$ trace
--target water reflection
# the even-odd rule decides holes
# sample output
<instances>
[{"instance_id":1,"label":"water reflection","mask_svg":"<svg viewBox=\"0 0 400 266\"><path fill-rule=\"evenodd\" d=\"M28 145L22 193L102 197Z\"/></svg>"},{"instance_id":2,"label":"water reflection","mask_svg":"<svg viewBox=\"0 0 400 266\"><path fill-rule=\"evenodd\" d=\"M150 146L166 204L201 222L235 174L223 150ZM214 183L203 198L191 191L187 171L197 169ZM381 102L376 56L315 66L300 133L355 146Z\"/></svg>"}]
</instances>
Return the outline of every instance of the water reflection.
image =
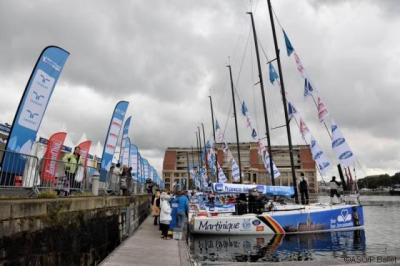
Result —
<instances>
[{"instance_id":1,"label":"water reflection","mask_svg":"<svg viewBox=\"0 0 400 266\"><path fill-rule=\"evenodd\" d=\"M193 256L196 261L227 261L250 262L260 262L265 261L269 262L290 261L325 260L329 257L334 258L338 258L347 255L364 254L366 247L365 233L364 230L354 230L350 231L342 231L312 234L280 235L250 236L211 236L203 235L193 236L191 250Z\"/></svg>"}]
</instances>

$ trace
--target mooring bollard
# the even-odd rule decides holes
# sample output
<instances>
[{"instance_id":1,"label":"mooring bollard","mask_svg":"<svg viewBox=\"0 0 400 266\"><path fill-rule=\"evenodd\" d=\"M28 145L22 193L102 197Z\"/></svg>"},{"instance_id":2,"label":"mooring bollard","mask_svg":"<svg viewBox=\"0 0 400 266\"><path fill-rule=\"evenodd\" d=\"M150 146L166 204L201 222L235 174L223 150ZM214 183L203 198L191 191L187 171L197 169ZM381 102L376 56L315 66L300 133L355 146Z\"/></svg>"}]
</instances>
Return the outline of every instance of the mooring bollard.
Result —
<instances>
[{"instance_id":1,"label":"mooring bollard","mask_svg":"<svg viewBox=\"0 0 400 266\"><path fill-rule=\"evenodd\" d=\"M98 171L96 171L92 176L92 194L96 196L98 195L99 187L99 177L100 175Z\"/></svg>"}]
</instances>

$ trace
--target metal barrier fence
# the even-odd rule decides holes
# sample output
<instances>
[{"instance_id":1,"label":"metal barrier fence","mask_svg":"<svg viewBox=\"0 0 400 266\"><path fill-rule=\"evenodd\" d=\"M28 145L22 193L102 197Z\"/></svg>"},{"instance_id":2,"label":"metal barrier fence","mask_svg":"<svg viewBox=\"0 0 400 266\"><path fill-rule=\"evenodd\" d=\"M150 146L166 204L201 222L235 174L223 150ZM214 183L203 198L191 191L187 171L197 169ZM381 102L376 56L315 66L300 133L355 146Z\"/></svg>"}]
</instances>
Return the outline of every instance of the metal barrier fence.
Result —
<instances>
[{"instance_id":1,"label":"metal barrier fence","mask_svg":"<svg viewBox=\"0 0 400 266\"><path fill-rule=\"evenodd\" d=\"M4 188L15 187L34 188L37 183L38 178L37 171L39 164L39 159L34 156L21 154L16 152L0 150L0 158L4 158L3 165L0 166L0 187Z\"/></svg>"},{"instance_id":2,"label":"metal barrier fence","mask_svg":"<svg viewBox=\"0 0 400 266\"><path fill-rule=\"evenodd\" d=\"M74 192L88 192L92 190L92 177L99 174L97 168L88 166L85 167L78 164L74 164L58 160L54 160L46 158L39 159L38 157L4 150L0 150L0 158L6 158L0 168L0 188L4 189L6 188L11 189L11 192L18 188L32 189L36 194L41 190L53 190L62 195L68 195ZM100 182L100 189L107 194L118 195L122 195L121 187L120 176L109 173L106 182ZM142 184L133 179L127 181L126 188L126 194L130 195L144 192L144 188Z\"/></svg>"},{"instance_id":3,"label":"metal barrier fence","mask_svg":"<svg viewBox=\"0 0 400 266\"><path fill-rule=\"evenodd\" d=\"M80 192L90 191L92 182L91 177L97 170L96 168L68 162L43 158L40 163L40 166L38 170L39 181L37 185L37 189L51 189L56 190L59 194L63 194L67 195L73 192L79 191Z\"/></svg>"}]
</instances>

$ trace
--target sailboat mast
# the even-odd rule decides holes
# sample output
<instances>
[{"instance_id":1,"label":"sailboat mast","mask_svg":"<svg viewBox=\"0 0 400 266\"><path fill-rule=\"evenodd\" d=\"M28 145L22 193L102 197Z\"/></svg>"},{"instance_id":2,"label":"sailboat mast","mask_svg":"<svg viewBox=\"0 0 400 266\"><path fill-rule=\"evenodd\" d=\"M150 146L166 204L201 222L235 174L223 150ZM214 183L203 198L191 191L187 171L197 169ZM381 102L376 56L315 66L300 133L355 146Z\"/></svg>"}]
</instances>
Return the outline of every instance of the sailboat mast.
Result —
<instances>
[{"instance_id":1,"label":"sailboat mast","mask_svg":"<svg viewBox=\"0 0 400 266\"><path fill-rule=\"evenodd\" d=\"M203 136L203 140L204 148L203 146L204 154L204 164L206 168L206 173L208 172L207 165L208 165L207 156L207 151L205 137L204 125L202 122L201 124ZM209 182L209 178L208 177L208 182ZM208 174L206 175L208 176Z\"/></svg>"},{"instance_id":2,"label":"sailboat mast","mask_svg":"<svg viewBox=\"0 0 400 266\"><path fill-rule=\"evenodd\" d=\"M200 127L196 127L198 128L198 132L199 146L199 151L200 163L200 167L203 168L202 150L201 135L200 131Z\"/></svg>"},{"instance_id":3,"label":"sailboat mast","mask_svg":"<svg viewBox=\"0 0 400 266\"><path fill-rule=\"evenodd\" d=\"M186 190L190 189L189 188L190 173L189 164L189 152L186 152L187 166L187 177Z\"/></svg>"},{"instance_id":4,"label":"sailboat mast","mask_svg":"<svg viewBox=\"0 0 400 266\"><path fill-rule=\"evenodd\" d=\"M216 142L215 132L214 117L213 107L212 98L213 97L209 96L210 101L210 105L211 113L212 122L213 136L214 142Z\"/></svg>"},{"instance_id":5,"label":"sailboat mast","mask_svg":"<svg viewBox=\"0 0 400 266\"><path fill-rule=\"evenodd\" d=\"M199 153L200 149L199 146L199 142L198 131L195 132L196 136L197 149L198 161L198 165L197 170L199 173L200 169L200 164L201 166L200 162L200 158Z\"/></svg>"},{"instance_id":6,"label":"sailboat mast","mask_svg":"<svg viewBox=\"0 0 400 266\"><path fill-rule=\"evenodd\" d=\"M215 148L215 163L216 175L215 182L218 182L218 158L217 154L218 152L216 142L215 130L214 117L213 105L212 101L212 97L210 96L209 95L210 103L211 115L212 121L213 137Z\"/></svg>"},{"instance_id":7,"label":"sailboat mast","mask_svg":"<svg viewBox=\"0 0 400 266\"><path fill-rule=\"evenodd\" d=\"M271 183L274 187L275 183L273 167L272 151L271 147L270 136L269 125L268 120L266 103L262 73L259 54L257 37L254 20L252 12L248 12L246 13L250 15L252 25L254 41L256 53L258 69L259 77L259 81L262 97L264 116L266 131L267 145L268 143L269 162L271 179Z\"/></svg>"},{"instance_id":8,"label":"sailboat mast","mask_svg":"<svg viewBox=\"0 0 400 266\"><path fill-rule=\"evenodd\" d=\"M231 65L228 65L230 77L231 89L232 95L233 107L235 123L236 137L237 147L239 170L240 179L240 183L242 183L243 180L242 179L241 160L240 156L239 137L237 121L237 118L235 102L234 88L232 74Z\"/></svg>"},{"instance_id":9,"label":"sailboat mast","mask_svg":"<svg viewBox=\"0 0 400 266\"><path fill-rule=\"evenodd\" d=\"M273 15L272 11L271 0L267 0L268 6L271 25L273 35L276 57L277 61L280 80L281 90L282 97L285 117L288 141L292 176L294 192L295 202L297 203L299 202L298 197L297 186L296 175L294 167L293 149L292 144L290 127L289 123L287 105L286 94L284 86L284 82L282 72L280 57L280 53L277 41Z\"/></svg>"},{"instance_id":10,"label":"sailboat mast","mask_svg":"<svg viewBox=\"0 0 400 266\"><path fill-rule=\"evenodd\" d=\"M194 168L194 163L195 165L194 160L194 150L192 145L191 147L191 152L192 150L191 155L192 161L192 165Z\"/></svg>"}]
</instances>

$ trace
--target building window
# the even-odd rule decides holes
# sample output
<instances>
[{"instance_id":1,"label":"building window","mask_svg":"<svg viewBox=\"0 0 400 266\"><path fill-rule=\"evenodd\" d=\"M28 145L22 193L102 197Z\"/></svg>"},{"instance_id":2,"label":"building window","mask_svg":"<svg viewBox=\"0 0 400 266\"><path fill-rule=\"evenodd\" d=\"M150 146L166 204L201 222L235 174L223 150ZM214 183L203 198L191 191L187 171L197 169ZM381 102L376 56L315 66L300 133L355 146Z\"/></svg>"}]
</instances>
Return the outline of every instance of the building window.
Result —
<instances>
[{"instance_id":1,"label":"building window","mask_svg":"<svg viewBox=\"0 0 400 266\"><path fill-rule=\"evenodd\" d=\"M174 177L179 177L179 173L174 173Z\"/></svg>"}]
</instances>

